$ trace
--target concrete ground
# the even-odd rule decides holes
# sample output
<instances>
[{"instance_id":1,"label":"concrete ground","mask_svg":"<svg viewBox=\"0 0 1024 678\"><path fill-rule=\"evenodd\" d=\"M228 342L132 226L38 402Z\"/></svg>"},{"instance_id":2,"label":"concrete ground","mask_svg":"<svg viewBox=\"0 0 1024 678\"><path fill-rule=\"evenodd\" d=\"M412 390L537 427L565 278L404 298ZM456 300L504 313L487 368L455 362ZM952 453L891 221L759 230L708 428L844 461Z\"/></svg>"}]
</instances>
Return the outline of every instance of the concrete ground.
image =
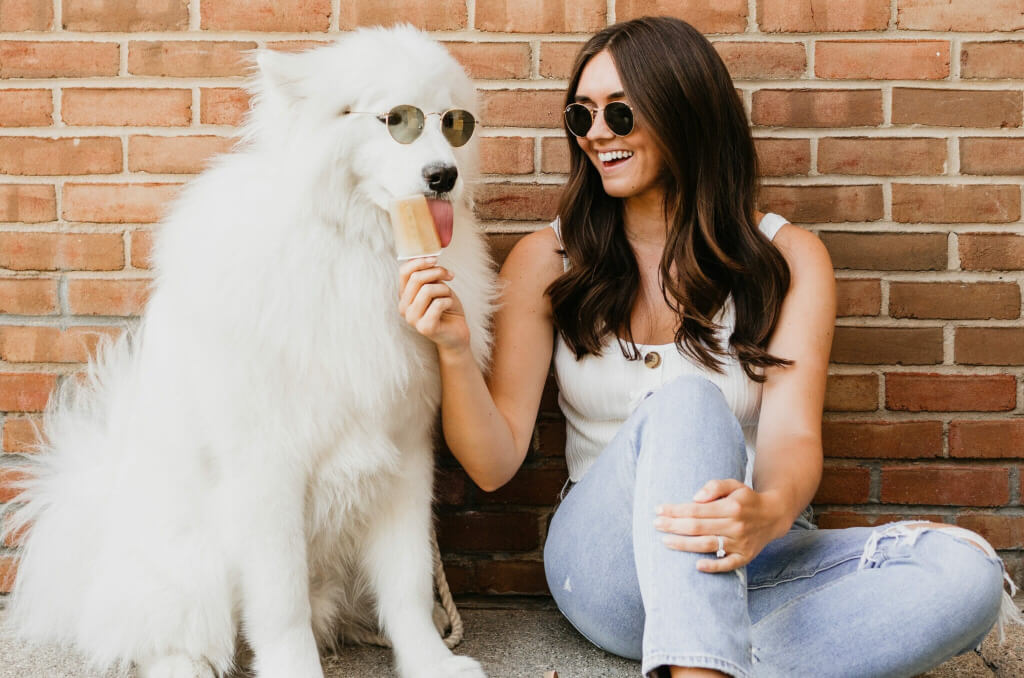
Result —
<instances>
[{"instance_id":1,"label":"concrete ground","mask_svg":"<svg viewBox=\"0 0 1024 678\"><path fill-rule=\"evenodd\" d=\"M480 660L491 678L543 678L545 671L557 670L560 678L636 678L639 674L639 664L603 653L580 637L546 599L524 598L473 598L458 601L465 627L464 641L455 649L457 653L470 655ZM980 654L970 653L949 661L921 678L1007 678L1024 676L1024 627L1008 629L1006 645L998 645L994 632L986 639ZM27 649L5 635L0 635L0 678L109 678L88 669L73 654L53 649ZM347 648L341 656L325 658L326 678L389 678L396 675L391 666L390 651L374 647ZM827 669L823 667L822 676L828 676Z\"/></svg>"}]
</instances>

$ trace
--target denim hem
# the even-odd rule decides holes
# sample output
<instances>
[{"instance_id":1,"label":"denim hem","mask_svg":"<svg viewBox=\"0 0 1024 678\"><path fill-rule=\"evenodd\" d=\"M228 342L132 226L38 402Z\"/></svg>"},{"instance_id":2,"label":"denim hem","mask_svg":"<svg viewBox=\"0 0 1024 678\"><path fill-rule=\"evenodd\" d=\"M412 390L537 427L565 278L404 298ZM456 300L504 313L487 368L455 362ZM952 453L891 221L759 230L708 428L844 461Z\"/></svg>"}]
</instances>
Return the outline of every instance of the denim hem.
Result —
<instances>
[{"instance_id":1,"label":"denim hem","mask_svg":"<svg viewBox=\"0 0 1024 678\"><path fill-rule=\"evenodd\" d=\"M712 669L727 673L734 678L752 678L752 673L747 669L729 660L715 656L703 654L688 654L680 655L661 652L645 653L642 662L641 675L647 676L653 671L663 666L678 666L694 668L703 668Z\"/></svg>"}]
</instances>

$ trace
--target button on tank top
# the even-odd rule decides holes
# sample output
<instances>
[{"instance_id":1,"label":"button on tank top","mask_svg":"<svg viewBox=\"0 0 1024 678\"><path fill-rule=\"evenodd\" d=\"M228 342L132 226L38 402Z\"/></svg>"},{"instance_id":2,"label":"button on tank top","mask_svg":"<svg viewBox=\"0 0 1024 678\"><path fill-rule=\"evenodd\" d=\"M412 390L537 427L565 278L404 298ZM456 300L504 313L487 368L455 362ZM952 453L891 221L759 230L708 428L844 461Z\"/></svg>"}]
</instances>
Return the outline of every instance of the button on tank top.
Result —
<instances>
[{"instance_id":1,"label":"button on tank top","mask_svg":"<svg viewBox=\"0 0 1024 678\"><path fill-rule=\"evenodd\" d=\"M661 345L637 344L642 359L632 361L623 356L615 337L608 336L600 356L588 355L577 361L572 351L559 334L554 351L555 375L559 390L559 405L566 419L566 458L570 479L576 483L612 439L621 426L645 397L679 375L702 375L721 389L731 410L743 428L748 454L746 484L751 484L762 385L748 378L737 358L732 355L723 357L723 372L714 372L680 353L673 344ZM722 327L717 338L726 347L735 323L734 306L730 295L714 321ZM769 212L761 220L759 228L771 241L786 222L785 218ZM561 240L558 219L550 225Z\"/></svg>"}]
</instances>

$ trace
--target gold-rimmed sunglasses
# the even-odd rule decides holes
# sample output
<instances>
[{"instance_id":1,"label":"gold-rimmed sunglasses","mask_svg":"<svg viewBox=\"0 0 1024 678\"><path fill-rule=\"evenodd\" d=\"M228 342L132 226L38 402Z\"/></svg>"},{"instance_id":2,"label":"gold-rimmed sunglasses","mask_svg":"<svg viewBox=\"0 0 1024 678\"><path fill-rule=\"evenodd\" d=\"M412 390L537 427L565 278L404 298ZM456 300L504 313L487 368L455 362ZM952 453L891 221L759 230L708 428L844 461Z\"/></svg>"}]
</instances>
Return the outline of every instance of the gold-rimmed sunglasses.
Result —
<instances>
[{"instance_id":1,"label":"gold-rimmed sunglasses","mask_svg":"<svg viewBox=\"0 0 1024 678\"><path fill-rule=\"evenodd\" d=\"M389 133L394 140L402 144L412 143L420 136L425 126L425 118L429 115L438 115L440 119L441 132L452 147L459 147L467 143L471 137L475 128L475 119L470 112L460 109L450 109L440 113L424 113L420 108L410 105L398 105L383 113L360 111L346 111L345 114L359 114L372 115L385 124Z\"/></svg>"}]
</instances>

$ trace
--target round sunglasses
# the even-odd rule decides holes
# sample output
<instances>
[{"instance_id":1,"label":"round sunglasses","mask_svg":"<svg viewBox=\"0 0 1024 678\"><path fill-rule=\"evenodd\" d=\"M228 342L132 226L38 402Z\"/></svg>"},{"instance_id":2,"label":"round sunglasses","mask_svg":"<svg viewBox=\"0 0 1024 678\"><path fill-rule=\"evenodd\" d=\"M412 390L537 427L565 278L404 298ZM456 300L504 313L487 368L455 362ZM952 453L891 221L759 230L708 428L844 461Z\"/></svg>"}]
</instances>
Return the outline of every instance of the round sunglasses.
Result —
<instances>
[{"instance_id":1,"label":"round sunglasses","mask_svg":"<svg viewBox=\"0 0 1024 678\"><path fill-rule=\"evenodd\" d=\"M617 136L626 136L634 129L634 118L633 111L629 105L623 102L616 101L607 104L604 108L591 108L580 103L573 103L564 108L564 117L566 125L570 132L578 137L585 137L592 127L598 112L603 112L604 121L609 129Z\"/></svg>"},{"instance_id":2,"label":"round sunglasses","mask_svg":"<svg viewBox=\"0 0 1024 678\"><path fill-rule=\"evenodd\" d=\"M410 105L398 105L384 113L376 113L361 111L347 111L346 114L364 114L375 115L378 120L385 124L389 133L394 140L402 144L412 143L420 136L425 126L425 118L429 115L438 115L440 119L441 132L452 147L460 147L467 143L471 137L475 128L475 120L472 114L462 109L450 109L441 113L424 113L420 108Z\"/></svg>"}]
</instances>

